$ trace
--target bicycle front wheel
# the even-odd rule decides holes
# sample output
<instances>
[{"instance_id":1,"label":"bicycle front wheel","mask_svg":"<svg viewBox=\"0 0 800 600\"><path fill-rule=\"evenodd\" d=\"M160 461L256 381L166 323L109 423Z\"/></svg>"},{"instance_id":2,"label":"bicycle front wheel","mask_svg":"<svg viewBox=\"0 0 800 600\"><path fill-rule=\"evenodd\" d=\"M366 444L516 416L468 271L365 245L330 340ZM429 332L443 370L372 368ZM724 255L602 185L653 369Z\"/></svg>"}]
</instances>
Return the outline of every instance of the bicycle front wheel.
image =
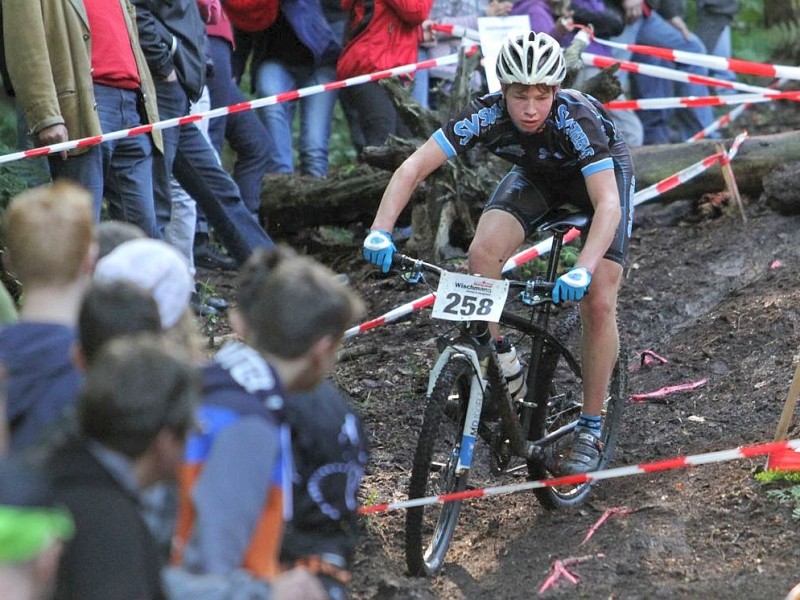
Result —
<instances>
[{"instance_id":1,"label":"bicycle front wheel","mask_svg":"<svg viewBox=\"0 0 800 600\"><path fill-rule=\"evenodd\" d=\"M456 468L461 447L462 434L473 377L473 367L465 357L456 355L451 358L437 377L432 392L428 398L414 459L408 493L409 499L439 495L465 490L469 471L458 474ZM416 576L433 575L441 568L455 529L461 508L461 501L410 508L407 512L405 532L406 561L409 572Z\"/></svg>"}]
</instances>

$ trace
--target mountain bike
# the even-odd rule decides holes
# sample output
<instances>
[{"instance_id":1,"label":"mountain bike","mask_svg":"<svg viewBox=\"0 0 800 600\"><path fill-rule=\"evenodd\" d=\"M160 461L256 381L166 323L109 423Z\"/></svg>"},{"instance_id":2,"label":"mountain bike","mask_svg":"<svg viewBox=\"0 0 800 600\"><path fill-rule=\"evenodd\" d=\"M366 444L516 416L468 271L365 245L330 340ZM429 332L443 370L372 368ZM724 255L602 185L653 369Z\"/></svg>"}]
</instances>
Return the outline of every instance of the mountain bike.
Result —
<instances>
[{"instance_id":1,"label":"mountain bike","mask_svg":"<svg viewBox=\"0 0 800 600\"><path fill-rule=\"evenodd\" d=\"M558 477L558 464L568 446L569 434L574 430L582 407L581 370L579 355L580 318L576 305L555 305L549 297L557 277L564 235L572 228L587 229L590 217L584 214L555 214L539 227L539 231L552 233L553 239L544 277L521 280L493 280L456 274L442 267L396 253L394 263L408 281L422 281L428 273L440 276L433 316L457 323L437 341L438 357L430 371L422 426L418 438L408 491L409 499L446 494L466 490L471 475L476 478L513 474L525 470L532 480ZM405 528L405 554L409 573L419 576L435 574L443 565L461 511L460 500L411 508L407 512ZM620 347L604 407L602 436L603 452L600 468L605 468L613 456L627 396L626 349ZM526 369L527 391L520 397L512 398L487 326L490 320L499 322L504 335L511 338ZM592 483L534 489L537 499L547 508L577 505L585 499ZM495 285L501 290L487 290Z\"/></svg>"}]
</instances>

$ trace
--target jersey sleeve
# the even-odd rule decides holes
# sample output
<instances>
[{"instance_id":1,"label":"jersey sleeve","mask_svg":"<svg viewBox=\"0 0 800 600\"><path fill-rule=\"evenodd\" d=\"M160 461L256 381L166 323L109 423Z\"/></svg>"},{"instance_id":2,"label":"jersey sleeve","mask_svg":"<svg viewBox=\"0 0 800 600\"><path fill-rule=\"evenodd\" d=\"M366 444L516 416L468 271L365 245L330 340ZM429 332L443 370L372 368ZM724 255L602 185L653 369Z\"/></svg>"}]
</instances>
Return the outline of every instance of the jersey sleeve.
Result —
<instances>
[{"instance_id":1,"label":"jersey sleeve","mask_svg":"<svg viewBox=\"0 0 800 600\"><path fill-rule=\"evenodd\" d=\"M498 122L503 112L499 94L491 94L474 100L464 109L455 115L441 128L435 132L432 137L444 152L449 159L462 154L476 145Z\"/></svg>"},{"instance_id":2,"label":"jersey sleeve","mask_svg":"<svg viewBox=\"0 0 800 600\"><path fill-rule=\"evenodd\" d=\"M599 171L614 168L608 132L614 130L614 125L609 118L592 105L588 99L564 96L565 101L557 106L555 118L556 127L570 151L576 156L579 169L585 178Z\"/></svg>"}]
</instances>

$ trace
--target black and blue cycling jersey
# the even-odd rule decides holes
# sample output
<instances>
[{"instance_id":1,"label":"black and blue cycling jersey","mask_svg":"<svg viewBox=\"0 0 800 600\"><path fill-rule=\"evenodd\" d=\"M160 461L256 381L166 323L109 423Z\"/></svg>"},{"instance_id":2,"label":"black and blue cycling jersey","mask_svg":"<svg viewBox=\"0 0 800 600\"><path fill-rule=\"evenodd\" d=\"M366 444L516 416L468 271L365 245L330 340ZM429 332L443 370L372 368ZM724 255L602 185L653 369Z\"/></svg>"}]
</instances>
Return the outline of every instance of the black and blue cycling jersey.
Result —
<instances>
[{"instance_id":1,"label":"black and blue cycling jersey","mask_svg":"<svg viewBox=\"0 0 800 600\"><path fill-rule=\"evenodd\" d=\"M433 134L433 138L449 159L455 157L478 145L515 165L486 204L485 210L504 210L517 218L527 235L531 234L547 212L560 206L569 206L592 213L593 209L585 184L585 178L602 170L614 169L622 211L621 223L605 258L624 264L632 222L634 182L633 165L627 145L607 110L594 98L575 90L565 89L556 92L550 112L540 130L533 133L521 132L511 120L502 93L489 94L475 99L464 109Z\"/></svg>"}]
</instances>

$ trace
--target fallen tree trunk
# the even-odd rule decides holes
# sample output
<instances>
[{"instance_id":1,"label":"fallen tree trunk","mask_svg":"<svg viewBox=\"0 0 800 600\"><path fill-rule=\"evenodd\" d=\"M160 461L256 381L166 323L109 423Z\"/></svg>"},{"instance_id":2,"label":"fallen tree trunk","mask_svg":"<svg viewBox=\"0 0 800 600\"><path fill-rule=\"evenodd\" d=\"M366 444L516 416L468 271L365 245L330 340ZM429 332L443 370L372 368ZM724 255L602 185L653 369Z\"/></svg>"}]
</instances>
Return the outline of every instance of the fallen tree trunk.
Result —
<instances>
[{"instance_id":1,"label":"fallen tree trunk","mask_svg":"<svg viewBox=\"0 0 800 600\"><path fill-rule=\"evenodd\" d=\"M340 171L329 179L310 179L290 177L265 180L263 192L263 213L272 232L295 232L303 228L321 225L347 225L360 220L369 226L391 174L388 170L361 165L350 171ZM787 162L800 161L800 131L752 137L745 141L731 165L741 193L757 197L763 190L763 178L777 167ZM716 141L703 140L696 143L648 146L632 149L638 190L645 188L716 152ZM698 197L704 193L722 190L725 185L720 166L714 166L697 177L660 196L663 201ZM508 167L507 163L488 157L480 162L481 170L464 189L478 187L472 201L482 205ZM394 140L388 147L381 150L381 158L375 160L387 166L398 164L416 148L415 144ZM419 198L428 191L423 187L418 193ZM729 148L731 140L723 140L723 145Z\"/></svg>"},{"instance_id":2,"label":"fallen tree trunk","mask_svg":"<svg viewBox=\"0 0 800 600\"><path fill-rule=\"evenodd\" d=\"M782 164L800 160L800 132L793 131L777 134L751 137L746 140L731 164L740 192L756 198L763 190L763 178ZM648 187L717 152L716 145L721 140L702 140L694 143L646 146L632 149L635 170L637 190ZM719 165L715 165L693 179L660 196L664 201L697 197L704 193L719 191L726 186ZM722 140L724 147L729 148L732 140Z\"/></svg>"}]
</instances>

